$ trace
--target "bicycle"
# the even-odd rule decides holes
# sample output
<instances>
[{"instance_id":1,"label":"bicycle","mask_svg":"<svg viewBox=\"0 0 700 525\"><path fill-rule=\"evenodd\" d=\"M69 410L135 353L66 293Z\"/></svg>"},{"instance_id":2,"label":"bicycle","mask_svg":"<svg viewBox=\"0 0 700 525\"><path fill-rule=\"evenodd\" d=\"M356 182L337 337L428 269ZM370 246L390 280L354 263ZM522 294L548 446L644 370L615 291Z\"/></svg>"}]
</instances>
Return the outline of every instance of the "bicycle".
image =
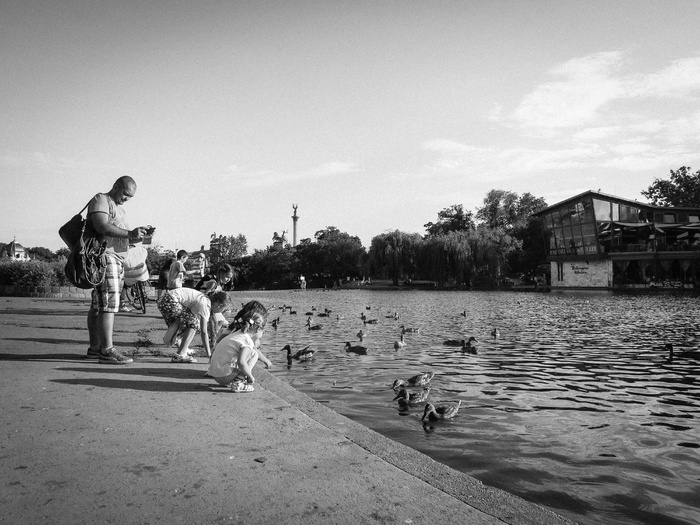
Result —
<instances>
[{"instance_id":1,"label":"bicycle","mask_svg":"<svg viewBox=\"0 0 700 525\"><path fill-rule=\"evenodd\" d=\"M145 281L138 281L130 285L125 284L126 294L128 299L133 305L135 309L140 311L140 313L145 314L146 312L146 304L148 300Z\"/></svg>"}]
</instances>

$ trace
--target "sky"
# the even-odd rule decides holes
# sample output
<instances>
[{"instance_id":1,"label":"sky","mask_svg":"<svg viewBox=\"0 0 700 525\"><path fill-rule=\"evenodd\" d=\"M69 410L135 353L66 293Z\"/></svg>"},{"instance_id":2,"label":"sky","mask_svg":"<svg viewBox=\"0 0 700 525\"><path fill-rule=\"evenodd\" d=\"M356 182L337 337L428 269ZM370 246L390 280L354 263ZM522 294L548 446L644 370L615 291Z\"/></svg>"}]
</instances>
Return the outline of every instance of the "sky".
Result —
<instances>
[{"instance_id":1,"label":"sky","mask_svg":"<svg viewBox=\"0 0 700 525\"><path fill-rule=\"evenodd\" d=\"M166 249L194 251L208 245L211 235L245 235L251 252L271 245L274 231L285 234L291 243L293 205L298 205L297 241L331 226L359 238L368 249L374 236L393 230L422 233L441 210L458 203L474 213L492 188L534 195L551 205L589 189L646 202L640 191L684 165L700 170L700 44L695 36L700 18L700 1L605 0L317 1L69 1L1 0L0 15L0 243L15 239L26 247L62 248L57 229L99 192L108 192L116 179L127 174L137 180L137 195L124 206L130 227L155 225L154 243Z\"/></svg>"}]
</instances>

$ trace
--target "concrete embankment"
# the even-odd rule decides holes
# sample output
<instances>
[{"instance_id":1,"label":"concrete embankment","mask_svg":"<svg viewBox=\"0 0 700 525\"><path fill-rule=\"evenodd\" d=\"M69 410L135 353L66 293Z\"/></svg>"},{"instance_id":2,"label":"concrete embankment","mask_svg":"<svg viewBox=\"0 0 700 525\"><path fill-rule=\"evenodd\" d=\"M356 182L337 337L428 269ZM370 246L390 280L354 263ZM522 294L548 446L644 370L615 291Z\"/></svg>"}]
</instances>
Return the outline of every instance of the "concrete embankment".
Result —
<instances>
[{"instance_id":1,"label":"concrete embankment","mask_svg":"<svg viewBox=\"0 0 700 525\"><path fill-rule=\"evenodd\" d=\"M116 321L115 346L128 353L136 352L134 364L114 367L82 359L87 347L85 326L86 300L0 298L0 388L2 395L2 451L0 461L3 477L0 523L86 523L229 523L342 524L349 523L480 524L561 524L570 522L543 508L496 489L492 489L413 450L385 438L313 401L264 370L257 371L255 392L235 395L203 376L206 364L180 365L142 350L149 331L162 332L162 320L155 314L120 314Z\"/></svg>"}]
</instances>

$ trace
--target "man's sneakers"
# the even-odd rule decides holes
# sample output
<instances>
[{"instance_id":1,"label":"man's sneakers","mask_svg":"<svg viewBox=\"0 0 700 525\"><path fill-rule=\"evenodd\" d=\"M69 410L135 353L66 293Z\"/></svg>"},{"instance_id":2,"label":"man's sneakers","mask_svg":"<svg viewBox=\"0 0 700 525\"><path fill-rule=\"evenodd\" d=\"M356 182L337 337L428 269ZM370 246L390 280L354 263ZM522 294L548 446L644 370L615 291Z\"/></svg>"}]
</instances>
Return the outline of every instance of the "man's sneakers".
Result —
<instances>
[{"instance_id":1,"label":"man's sneakers","mask_svg":"<svg viewBox=\"0 0 700 525\"><path fill-rule=\"evenodd\" d=\"M133 359L122 354L113 347L99 354L99 363L104 364L123 365L128 364L133 362Z\"/></svg>"}]
</instances>

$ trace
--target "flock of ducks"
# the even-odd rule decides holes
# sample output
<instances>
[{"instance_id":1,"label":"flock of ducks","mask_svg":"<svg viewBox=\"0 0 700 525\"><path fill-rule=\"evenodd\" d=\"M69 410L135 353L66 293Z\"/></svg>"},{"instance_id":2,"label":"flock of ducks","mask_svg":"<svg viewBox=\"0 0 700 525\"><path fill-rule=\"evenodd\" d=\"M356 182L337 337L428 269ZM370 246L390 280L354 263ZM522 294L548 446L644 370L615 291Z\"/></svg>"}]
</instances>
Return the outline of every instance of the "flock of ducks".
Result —
<instances>
[{"instance_id":1,"label":"flock of ducks","mask_svg":"<svg viewBox=\"0 0 700 525\"><path fill-rule=\"evenodd\" d=\"M426 372L403 379L396 379L390 387L396 393L392 401L396 401L401 411L406 411L410 408L425 404L421 421L435 421L451 419L458 415L461 404L461 400L455 402L433 403L427 402L431 389L430 384L435 372ZM310 349L310 345L293 352L291 345L287 344L280 351L286 351L288 364L294 361L307 361L313 358L315 351ZM444 341L444 346L458 347L463 353L478 354L477 339L473 336L466 339ZM310 331L323 329L322 325L313 323L313 316L330 318L332 311L326 308L319 313L313 306L310 311L304 312L307 317L305 327ZM394 342L394 348L399 349L408 346L403 335L420 333L420 328L407 326L403 324L399 326L401 331L398 340ZM344 346L346 352L366 356L370 350L365 346L347 341ZM377 324L379 319L369 317L362 311L360 318L364 325ZM279 325L281 317L276 317L271 321L271 325L275 330ZM361 344L365 336L365 331L361 328L356 335ZM388 319L399 320L398 312L384 316ZM291 307L284 305L281 309L291 314L296 313ZM494 338L500 336L500 332L496 328L490 333ZM337 315L336 319L343 319L342 315ZM367 310L372 309L368 305Z\"/></svg>"},{"instance_id":2,"label":"flock of ducks","mask_svg":"<svg viewBox=\"0 0 700 525\"><path fill-rule=\"evenodd\" d=\"M425 372L411 377L407 379L396 379L390 387L395 391L396 395L392 401L397 401L399 407L403 412L413 406L417 406L426 402L430 393L430 382L436 374L433 372ZM436 404L430 403L426 403L421 421L436 421L450 419L454 418L458 413L461 406L461 400ZM421 388L418 391L410 392L406 389L410 387Z\"/></svg>"}]
</instances>

